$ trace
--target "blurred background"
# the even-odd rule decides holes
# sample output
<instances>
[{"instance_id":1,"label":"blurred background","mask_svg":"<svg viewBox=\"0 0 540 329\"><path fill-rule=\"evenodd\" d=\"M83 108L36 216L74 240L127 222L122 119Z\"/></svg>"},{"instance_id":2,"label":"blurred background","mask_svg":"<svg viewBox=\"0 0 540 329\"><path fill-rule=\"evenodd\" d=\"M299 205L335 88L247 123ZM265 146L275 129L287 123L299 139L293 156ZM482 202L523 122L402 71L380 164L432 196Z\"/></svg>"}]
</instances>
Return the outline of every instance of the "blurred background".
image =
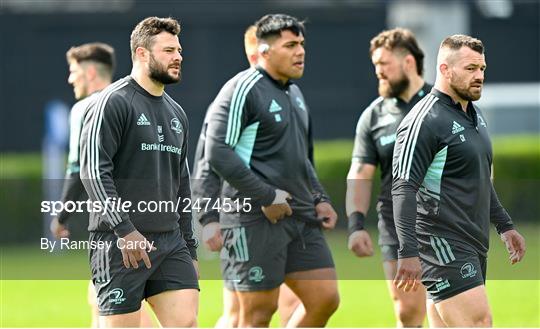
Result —
<instances>
[{"instance_id":1,"label":"blurred background","mask_svg":"<svg viewBox=\"0 0 540 329\"><path fill-rule=\"evenodd\" d=\"M74 100L72 88L67 82L68 71L64 53L72 46L95 41L110 43L115 49L117 58L116 79L128 75L131 69L129 37L134 26L146 16L172 16L182 22L180 41L183 47L182 83L168 86L166 91L182 105L190 121L190 163L206 109L224 83L235 74L248 67L243 48L243 34L246 28L264 14L282 12L307 20L305 76L299 82L313 117L317 169L340 215L340 229L346 227L344 212L345 177L349 166L355 127L361 113L377 95L377 82L368 52L370 39L384 29L400 26L410 28L416 35L426 55L425 80L434 83L436 52L442 39L450 34L463 33L482 39L486 48L487 73L483 97L478 103L486 117L494 141L496 184L499 196L519 227L523 227L529 245L528 264L516 280L532 280L534 286L526 285L520 291L533 291L532 303L513 312L521 312L528 307L534 310L516 317L500 306L499 326L539 326L539 262L538 252L540 201L540 4L538 0L472 0L468 1L372 0L177 1L123 0L0 0L0 224L0 259L1 297L0 326L33 326L34 322L24 322L35 317L35 324L41 326L86 326L84 308L74 312L73 322L53 322L54 317L18 313L15 301L20 287L11 294L8 279L44 279L47 272L57 269L47 279L83 279L88 276L85 255L76 254L61 258L44 258L38 247L40 237L48 235L48 218L39 212L40 200L58 200L65 167L68 136L67 117ZM354 278L350 263L357 264L345 247L345 230L339 230L329 236L338 263L344 263L341 277ZM393 326L391 305L382 304L375 307L388 308L388 317L378 322L334 322L338 326ZM216 258L202 250L203 259L208 259L209 279L218 279ZM71 222L75 237L85 238L85 219ZM376 215L373 206L367 222L376 240ZM495 242L503 268L508 270L503 248ZM82 266L76 274L65 274L69 262ZM367 262L380 273L380 254ZM36 284L28 280L21 286L34 292ZM54 314L53 299L41 301ZM205 325L212 326L212 316L208 315ZM78 298L83 306L84 287ZM383 286L380 294L387 300ZM499 279L511 279L502 274Z\"/></svg>"}]
</instances>

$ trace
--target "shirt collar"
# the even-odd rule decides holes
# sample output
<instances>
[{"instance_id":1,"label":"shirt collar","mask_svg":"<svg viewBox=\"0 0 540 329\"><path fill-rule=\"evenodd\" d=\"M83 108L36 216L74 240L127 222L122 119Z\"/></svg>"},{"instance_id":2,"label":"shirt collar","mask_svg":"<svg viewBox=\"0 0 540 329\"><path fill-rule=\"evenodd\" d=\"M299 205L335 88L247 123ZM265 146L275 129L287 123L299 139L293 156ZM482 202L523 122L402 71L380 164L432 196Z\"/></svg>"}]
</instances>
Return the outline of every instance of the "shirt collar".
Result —
<instances>
[{"instance_id":1,"label":"shirt collar","mask_svg":"<svg viewBox=\"0 0 540 329\"><path fill-rule=\"evenodd\" d=\"M396 103L409 104L415 104L421 99L428 94L431 90L432 86L424 82L424 83L420 89L417 93L413 95L409 102L405 102L405 101L398 97L395 97L395 101Z\"/></svg>"},{"instance_id":2,"label":"shirt collar","mask_svg":"<svg viewBox=\"0 0 540 329\"><path fill-rule=\"evenodd\" d=\"M459 112L464 113L460 103L458 101L457 103L448 95L433 87L431 91L432 94L439 98L439 100L448 105L452 108L459 111ZM476 110L474 106L472 101L469 101L467 105L466 114L467 115L474 121L476 126Z\"/></svg>"},{"instance_id":3,"label":"shirt collar","mask_svg":"<svg viewBox=\"0 0 540 329\"><path fill-rule=\"evenodd\" d=\"M290 78L285 84L284 84L279 81L274 79L266 70L261 67L261 66L257 65L256 68L259 72L260 72L276 85L279 89L287 90L292 83L293 83Z\"/></svg>"}]
</instances>

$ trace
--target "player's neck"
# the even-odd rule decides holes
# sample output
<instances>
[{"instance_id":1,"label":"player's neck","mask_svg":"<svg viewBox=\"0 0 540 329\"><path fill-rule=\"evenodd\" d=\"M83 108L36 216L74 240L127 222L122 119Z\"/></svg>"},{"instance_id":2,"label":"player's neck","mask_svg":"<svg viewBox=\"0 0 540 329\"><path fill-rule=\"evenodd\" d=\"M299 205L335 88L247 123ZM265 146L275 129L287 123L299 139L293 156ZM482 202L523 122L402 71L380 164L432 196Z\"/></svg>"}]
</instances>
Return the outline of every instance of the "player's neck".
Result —
<instances>
[{"instance_id":1,"label":"player's neck","mask_svg":"<svg viewBox=\"0 0 540 329\"><path fill-rule=\"evenodd\" d=\"M287 84L287 83L289 80L289 78L282 76L279 74L277 72L271 65L267 65L267 63L263 61L260 61L259 64L268 74L271 77L275 80L279 82L283 85Z\"/></svg>"},{"instance_id":2,"label":"player's neck","mask_svg":"<svg viewBox=\"0 0 540 329\"><path fill-rule=\"evenodd\" d=\"M149 77L149 75L141 70L134 67L130 75L139 85L149 93L154 96L162 96L164 92L164 84L157 82Z\"/></svg>"},{"instance_id":3,"label":"player's neck","mask_svg":"<svg viewBox=\"0 0 540 329\"><path fill-rule=\"evenodd\" d=\"M402 93L399 96L400 99L407 103L409 103L414 96L415 95L416 95L423 86L424 85L424 81L422 77L417 75L415 75L409 79L409 87Z\"/></svg>"},{"instance_id":4,"label":"player's neck","mask_svg":"<svg viewBox=\"0 0 540 329\"><path fill-rule=\"evenodd\" d=\"M88 91L88 95L90 95L94 93L102 90L106 88L111 82L109 81L105 81L99 80L101 81L97 81L89 86Z\"/></svg>"},{"instance_id":5,"label":"player's neck","mask_svg":"<svg viewBox=\"0 0 540 329\"><path fill-rule=\"evenodd\" d=\"M469 101L464 99L457 95L453 89L447 84L440 81L436 81L435 86L435 88L447 95L450 96L454 103L459 103L461 107L464 112L467 112L467 108Z\"/></svg>"}]
</instances>

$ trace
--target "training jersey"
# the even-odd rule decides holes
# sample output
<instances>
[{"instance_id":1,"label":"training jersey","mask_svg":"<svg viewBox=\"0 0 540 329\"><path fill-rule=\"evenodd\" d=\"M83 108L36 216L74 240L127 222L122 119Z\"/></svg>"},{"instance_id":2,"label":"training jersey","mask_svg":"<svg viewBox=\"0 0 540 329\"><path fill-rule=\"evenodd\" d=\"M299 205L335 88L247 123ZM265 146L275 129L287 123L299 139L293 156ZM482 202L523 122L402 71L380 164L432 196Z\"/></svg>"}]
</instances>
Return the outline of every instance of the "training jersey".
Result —
<instances>
[{"instance_id":1,"label":"training jersey","mask_svg":"<svg viewBox=\"0 0 540 329\"><path fill-rule=\"evenodd\" d=\"M276 188L289 192L293 198L288 201L293 211L293 218L304 221L318 221L313 203L322 195L317 191L324 191L316 175L312 164L309 159L310 140L309 135L309 113L303 96L298 86L290 81L285 84L275 80L261 67L240 72L225 84L209 108L208 125L206 132L205 155L212 169L223 179L222 197L242 200L250 197L251 210L235 209L220 214L220 222L225 226L251 223L264 218L260 207L269 205L274 201Z\"/></svg>"},{"instance_id":2,"label":"training jersey","mask_svg":"<svg viewBox=\"0 0 540 329\"><path fill-rule=\"evenodd\" d=\"M79 156L80 150L80 139L84 113L94 104L98 97L99 92L95 92L74 104L70 112L70 130L68 160L66 168L66 174L64 179L63 188L60 200L65 204L68 201L72 201L86 199L87 195L81 182L79 173L80 169L80 160ZM63 209L58 215L58 219L59 223L64 224L68 220L70 213Z\"/></svg>"},{"instance_id":3,"label":"training jersey","mask_svg":"<svg viewBox=\"0 0 540 329\"><path fill-rule=\"evenodd\" d=\"M210 111L207 110L197 145L194 160L194 164L192 178L192 197L196 206L192 209L196 219L204 226L209 223L214 222L219 222L219 207L213 205L218 205L221 195L222 179L211 167L204 152L205 148L206 136ZM308 154L308 158L314 167L313 150L312 125L310 117L308 136L309 141ZM314 196L318 202L324 201L329 202L329 198L321 185L317 185L313 188L317 189Z\"/></svg>"},{"instance_id":4,"label":"training jersey","mask_svg":"<svg viewBox=\"0 0 540 329\"><path fill-rule=\"evenodd\" d=\"M191 213L189 206L191 195L189 171L187 160L188 120L182 108L166 93L160 96L151 95L131 77L127 76L111 85L101 92L97 101L87 113L85 117L81 139L81 179L90 199L105 204L108 197L132 202L132 206L127 210L109 207L103 212L90 212L89 231L112 231L121 238L134 230L147 233L169 232L179 227L194 259L197 243L193 235ZM156 208L158 202L161 208Z\"/></svg>"},{"instance_id":5,"label":"training jersey","mask_svg":"<svg viewBox=\"0 0 540 329\"><path fill-rule=\"evenodd\" d=\"M392 181L392 158L397 128L405 116L412 108L415 104L431 91L432 86L425 83L419 91L407 102L397 97L393 97L389 98L379 97L370 104L362 113L357 124L353 150L352 155L352 162L365 163L365 164L380 165L381 179L381 188L378 197L378 204L377 208L380 221L393 222L391 189ZM392 242L390 241L379 241L383 244Z\"/></svg>"},{"instance_id":6,"label":"training jersey","mask_svg":"<svg viewBox=\"0 0 540 329\"><path fill-rule=\"evenodd\" d=\"M459 103L454 103L451 97L434 88L432 92L420 101L403 120L398 129L393 161L393 182L392 191L396 228L400 244L398 252L399 259L418 255L417 239L438 244L442 241L473 249L482 256L486 256L489 246L489 221L494 222L499 233L512 229L513 224L505 209L500 204L491 181L492 155L492 147L484 117L472 102L468 103L467 112L463 111Z\"/></svg>"}]
</instances>

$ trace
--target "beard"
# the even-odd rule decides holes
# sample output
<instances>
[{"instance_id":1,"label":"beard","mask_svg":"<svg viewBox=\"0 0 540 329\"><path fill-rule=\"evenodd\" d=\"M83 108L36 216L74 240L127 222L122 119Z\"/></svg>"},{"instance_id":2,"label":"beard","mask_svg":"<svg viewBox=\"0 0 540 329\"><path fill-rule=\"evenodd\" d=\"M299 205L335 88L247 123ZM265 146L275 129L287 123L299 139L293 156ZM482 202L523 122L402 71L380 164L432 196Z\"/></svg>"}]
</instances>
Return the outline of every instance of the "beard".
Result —
<instances>
[{"instance_id":1,"label":"beard","mask_svg":"<svg viewBox=\"0 0 540 329\"><path fill-rule=\"evenodd\" d=\"M455 93L458 96L462 99L468 101L475 101L479 99L480 99L482 90L481 88L476 91L477 92L472 91L472 87L470 85L468 88L462 86L462 83L458 83L458 81L452 77L451 81L450 82L450 87Z\"/></svg>"},{"instance_id":2,"label":"beard","mask_svg":"<svg viewBox=\"0 0 540 329\"><path fill-rule=\"evenodd\" d=\"M163 84L170 84L175 83L180 81L181 77L181 68L179 65L179 72L177 77L173 76L168 73L168 67L163 65L155 60L154 56L150 53L149 70L149 77L153 80L159 82Z\"/></svg>"},{"instance_id":3,"label":"beard","mask_svg":"<svg viewBox=\"0 0 540 329\"><path fill-rule=\"evenodd\" d=\"M387 98L395 98L402 94L410 85L410 80L402 73L400 79L396 81L391 81L387 80L387 84L379 84L378 91L380 96Z\"/></svg>"}]
</instances>

